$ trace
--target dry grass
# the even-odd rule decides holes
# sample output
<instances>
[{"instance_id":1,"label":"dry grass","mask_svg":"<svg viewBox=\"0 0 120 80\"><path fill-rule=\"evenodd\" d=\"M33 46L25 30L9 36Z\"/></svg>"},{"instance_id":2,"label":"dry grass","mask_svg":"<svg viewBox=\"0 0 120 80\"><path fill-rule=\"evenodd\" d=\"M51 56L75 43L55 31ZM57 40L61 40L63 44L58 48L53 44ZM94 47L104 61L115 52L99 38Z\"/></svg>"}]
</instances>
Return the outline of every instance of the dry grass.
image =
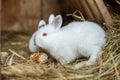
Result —
<instances>
[{"instance_id":1,"label":"dry grass","mask_svg":"<svg viewBox=\"0 0 120 80\"><path fill-rule=\"evenodd\" d=\"M102 60L99 60L98 63L100 63L93 66L82 68L78 70L74 70L69 68L70 66L74 65L77 61L72 64L66 65L67 66L62 66L58 64L53 62L49 62L45 64L39 64L32 62L28 57L27 61L22 59L23 58L18 58L18 59L13 61L13 65L9 65L9 66L2 65L1 74L2 72L2 79L17 80L27 80L25 79L34 80L68 80L66 79L75 80L94 80L92 79L99 80L116 80L120 79L120 23L116 22L116 24L114 24L114 28L109 28L111 27L106 28L106 33L107 43L104 49L104 54L103 52Z\"/></svg>"}]
</instances>

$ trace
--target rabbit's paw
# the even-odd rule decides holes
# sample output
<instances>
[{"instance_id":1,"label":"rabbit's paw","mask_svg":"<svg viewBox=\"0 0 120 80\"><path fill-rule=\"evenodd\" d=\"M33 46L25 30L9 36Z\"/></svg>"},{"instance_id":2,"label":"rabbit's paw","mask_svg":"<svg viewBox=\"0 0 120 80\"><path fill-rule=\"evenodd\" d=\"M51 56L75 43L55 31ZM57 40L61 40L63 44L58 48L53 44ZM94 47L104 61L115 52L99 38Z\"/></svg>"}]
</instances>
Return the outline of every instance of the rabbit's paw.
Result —
<instances>
[{"instance_id":1,"label":"rabbit's paw","mask_svg":"<svg viewBox=\"0 0 120 80\"><path fill-rule=\"evenodd\" d=\"M88 66L93 65L93 64L87 61L83 61L79 63L74 65L72 68L73 69L79 69L83 67L87 67Z\"/></svg>"}]
</instances>

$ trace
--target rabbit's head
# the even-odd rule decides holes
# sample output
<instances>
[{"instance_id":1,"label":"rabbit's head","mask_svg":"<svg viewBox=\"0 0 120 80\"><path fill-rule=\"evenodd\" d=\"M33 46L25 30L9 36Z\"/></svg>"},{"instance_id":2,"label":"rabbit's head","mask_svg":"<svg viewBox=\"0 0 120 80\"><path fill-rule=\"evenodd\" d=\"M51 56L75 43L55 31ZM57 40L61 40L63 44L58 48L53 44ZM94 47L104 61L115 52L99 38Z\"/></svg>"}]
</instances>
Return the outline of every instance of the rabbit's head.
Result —
<instances>
[{"instance_id":1,"label":"rabbit's head","mask_svg":"<svg viewBox=\"0 0 120 80\"><path fill-rule=\"evenodd\" d=\"M40 47L36 46L35 41L36 32L35 31L29 41L29 45L28 45L30 52L36 52L40 49L38 48ZM38 26L38 31L39 29L39 28L45 26L46 24L47 23L43 20L40 20Z\"/></svg>"},{"instance_id":2,"label":"rabbit's head","mask_svg":"<svg viewBox=\"0 0 120 80\"><path fill-rule=\"evenodd\" d=\"M55 18L52 14L52 17L50 14L49 20L49 24L48 24L44 26L40 26L36 33L35 37L35 41L37 45L39 45L40 48L41 43L43 40L44 39L48 39L46 38L53 34L59 31L62 24L62 16L61 15L57 15Z\"/></svg>"}]
</instances>

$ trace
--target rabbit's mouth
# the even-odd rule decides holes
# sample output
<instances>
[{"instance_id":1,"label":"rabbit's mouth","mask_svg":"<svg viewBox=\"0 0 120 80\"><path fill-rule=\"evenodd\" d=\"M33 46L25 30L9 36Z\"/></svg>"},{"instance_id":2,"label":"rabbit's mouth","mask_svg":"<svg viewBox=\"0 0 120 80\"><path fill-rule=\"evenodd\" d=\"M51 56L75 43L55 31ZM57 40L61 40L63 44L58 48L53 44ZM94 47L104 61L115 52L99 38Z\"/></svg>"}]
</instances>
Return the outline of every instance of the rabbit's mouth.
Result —
<instances>
[{"instance_id":1,"label":"rabbit's mouth","mask_svg":"<svg viewBox=\"0 0 120 80\"><path fill-rule=\"evenodd\" d=\"M36 43L36 34L33 39L33 42L34 46L39 47Z\"/></svg>"},{"instance_id":2,"label":"rabbit's mouth","mask_svg":"<svg viewBox=\"0 0 120 80\"><path fill-rule=\"evenodd\" d=\"M49 57L50 58L56 62L58 61L56 59L53 54L52 56L51 53L43 46L47 45L43 43L47 43L46 38L45 36L44 38L42 37L43 38L37 37L36 36L39 36L35 34L35 35L33 38L33 42L34 46L38 47L40 49L37 51L46 53Z\"/></svg>"},{"instance_id":3,"label":"rabbit's mouth","mask_svg":"<svg viewBox=\"0 0 120 80\"><path fill-rule=\"evenodd\" d=\"M39 49L42 45L42 43L40 42L44 41L40 38L35 37L37 36L36 34L33 38L33 42L34 46L38 47Z\"/></svg>"}]
</instances>

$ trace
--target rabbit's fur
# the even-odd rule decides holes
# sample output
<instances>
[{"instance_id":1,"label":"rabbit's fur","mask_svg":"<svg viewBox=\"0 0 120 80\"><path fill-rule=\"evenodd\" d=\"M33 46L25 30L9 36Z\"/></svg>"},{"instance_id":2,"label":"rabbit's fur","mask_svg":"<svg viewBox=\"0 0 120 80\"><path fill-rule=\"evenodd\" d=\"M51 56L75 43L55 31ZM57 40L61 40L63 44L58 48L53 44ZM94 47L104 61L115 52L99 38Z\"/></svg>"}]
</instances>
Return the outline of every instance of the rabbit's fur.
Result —
<instances>
[{"instance_id":1,"label":"rabbit's fur","mask_svg":"<svg viewBox=\"0 0 120 80\"><path fill-rule=\"evenodd\" d=\"M87 61L82 62L75 65L75 68L79 68L83 66L86 66L94 64L98 58L102 53L102 48L106 42L105 36L105 32L104 31L100 26L93 22L88 21L78 22L72 22L69 24L61 28L62 23L62 19L61 15L57 15L59 16L54 17L53 21L47 25L44 26L37 30L33 36L35 40L35 44L39 47L43 48L50 52L50 55L53 57L62 64L66 64L71 62L75 60L77 58L84 56L89 58L89 60ZM45 34L47 35L44 35Z\"/></svg>"}]
</instances>

